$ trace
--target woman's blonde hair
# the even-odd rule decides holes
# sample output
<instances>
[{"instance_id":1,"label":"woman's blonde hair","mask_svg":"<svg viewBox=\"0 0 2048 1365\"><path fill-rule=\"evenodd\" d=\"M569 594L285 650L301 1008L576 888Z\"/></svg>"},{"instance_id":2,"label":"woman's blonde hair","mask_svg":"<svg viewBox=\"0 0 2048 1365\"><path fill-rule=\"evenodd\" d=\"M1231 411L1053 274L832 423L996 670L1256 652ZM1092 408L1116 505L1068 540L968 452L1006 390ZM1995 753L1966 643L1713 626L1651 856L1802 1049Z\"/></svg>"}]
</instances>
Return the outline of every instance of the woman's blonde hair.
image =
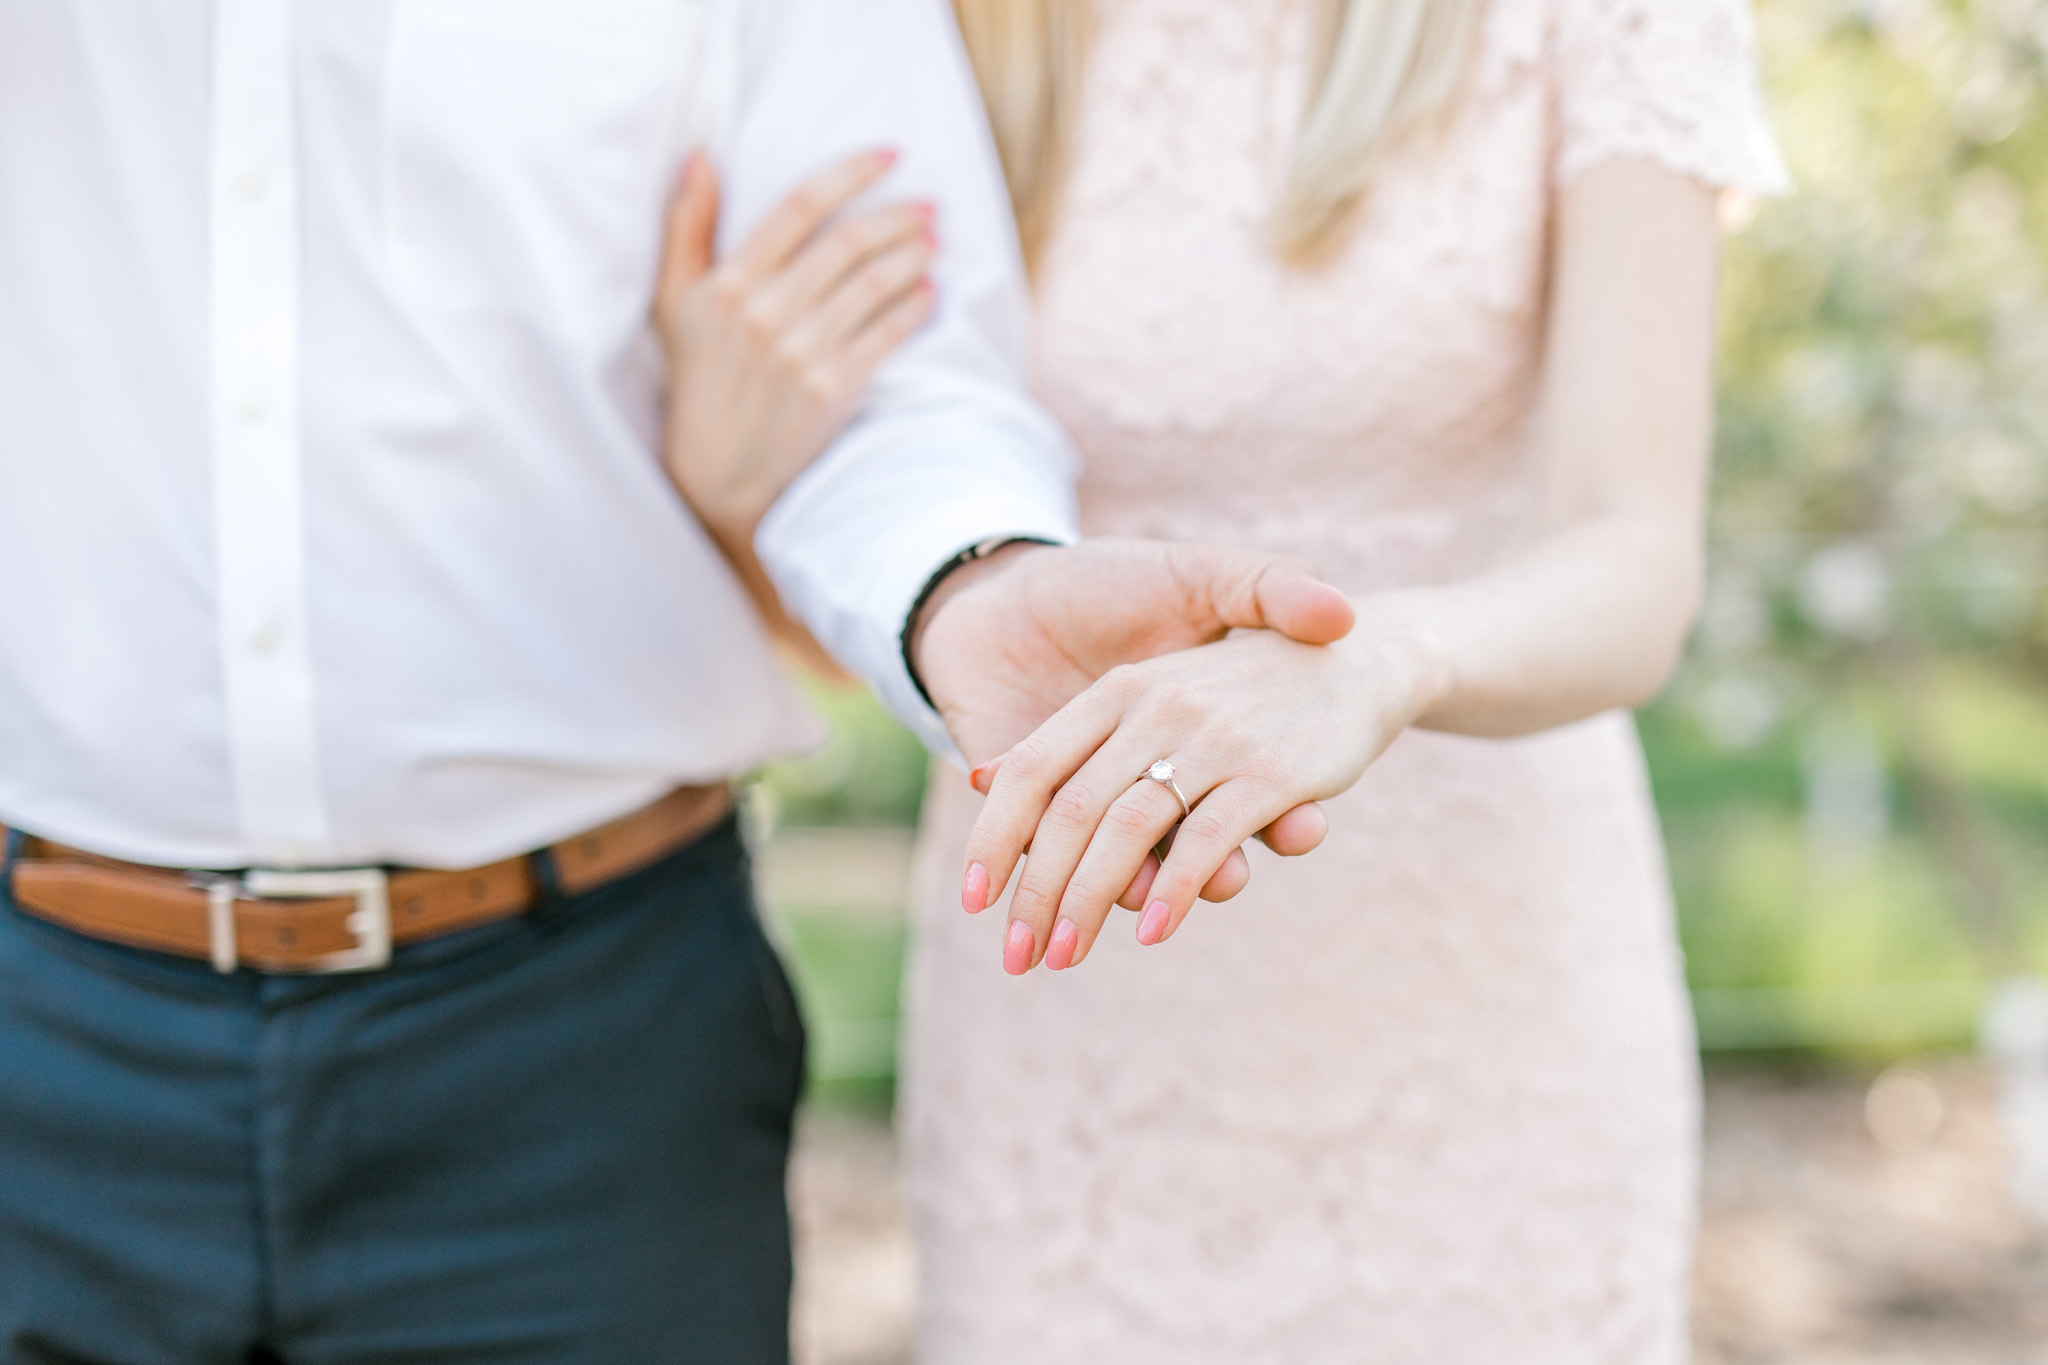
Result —
<instances>
[{"instance_id":1,"label":"woman's blonde hair","mask_svg":"<svg viewBox=\"0 0 2048 1365\"><path fill-rule=\"evenodd\" d=\"M1484 0L1317 0L1321 10L1316 41L1317 79L1273 213L1275 247L1287 259L1306 262L1324 256L1343 240L1388 150L1448 113L1461 90ZM1028 257L1034 263L1051 230L1068 167L1089 41L1090 0L954 0L994 128Z\"/></svg>"}]
</instances>

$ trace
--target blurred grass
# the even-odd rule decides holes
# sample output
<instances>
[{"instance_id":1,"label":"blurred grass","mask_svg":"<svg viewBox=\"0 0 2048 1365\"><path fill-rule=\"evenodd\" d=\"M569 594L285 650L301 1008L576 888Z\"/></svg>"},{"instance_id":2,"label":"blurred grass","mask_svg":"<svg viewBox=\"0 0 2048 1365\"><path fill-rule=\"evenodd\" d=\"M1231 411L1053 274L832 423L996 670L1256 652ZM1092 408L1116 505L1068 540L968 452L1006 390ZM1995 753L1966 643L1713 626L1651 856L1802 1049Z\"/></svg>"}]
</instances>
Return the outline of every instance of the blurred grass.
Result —
<instances>
[{"instance_id":1,"label":"blurred grass","mask_svg":"<svg viewBox=\"0 0 2048 1365\"><path fill-rule=\"evenodd\" d=\"M847 1107L885 1108L893 1097L901 972L907 937L903 926L842 918L827 907L779 907L808 1028L812 1098Z\"/></svg>"},{"instance_id":2,"label":"blurred grass","mask_svg":"<svg viewBox=\"0 0 2048 1365\"><path fill-rule=\"evenodd\" d=\"M1834 847L1814 829L1807 786L1814 728L1842 722L1841 714L1824 715L1745 751L1719 748L1674 700L1647 711L1640 720L1670 854L1681 932L1706 1047L1805 1049L1882 1060L1917 1050L1970 1043L1984 988L1995 975L2048 969L2048 701L2023 678L1953 661L1934 673L1923 705L1963 791L1997 836L1978 854L1997 868L1958 868L1939 845L1903 777L1896 726L1882 696L1856 697L1850 709L1876 745L1886 821L1881 837L1864 845ZM2014 942L2008 945L1983 932L1963 906L1959 876L1991 870L2008 890Z\"/></svg>"}]
</instances>

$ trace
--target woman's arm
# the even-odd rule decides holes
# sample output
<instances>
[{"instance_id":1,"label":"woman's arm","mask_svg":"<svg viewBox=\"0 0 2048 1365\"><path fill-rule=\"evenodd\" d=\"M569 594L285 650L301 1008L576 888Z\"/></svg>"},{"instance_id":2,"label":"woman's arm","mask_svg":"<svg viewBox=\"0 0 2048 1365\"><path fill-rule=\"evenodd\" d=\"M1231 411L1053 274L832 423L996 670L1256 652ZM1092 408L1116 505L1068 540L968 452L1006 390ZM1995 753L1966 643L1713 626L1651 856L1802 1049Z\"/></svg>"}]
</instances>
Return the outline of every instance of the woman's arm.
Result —
<instances>
[{"instance_id":1,"label":"woman's arm","mask_svg":"<svg viewBox=\"0 0 2048 1365\"><path fill-rule=\"evenodd\" d=\"M1489 573L1461 585L1390 594L1363 606L1414 635L1429 683L1415 722L1427 728L1494 737L1524 734L1653 698L1666 683L1690 630L1702 585L1704 508L1711 428L1717 226L1712 195L1694 183L1644 162L1616 162L1590 172L1566 190L1559 205L1546 365L1536 429L1545 500L1540 539Z\"/></svg>"},{"instance_id":2,"label":"woman's arm","mask_svg":"<svg viewBox=\"0 0 2048 1365\"><path fill-rule=\"evenodd\" d=\"M971 911L995 902L1028 844L1031 854L1013 900L1004 964L1015 973L1043 958L1062 968L1084 958L1114 899L1137 879L1143 943L1170 936L1229 851L1292 807L1344 791L1407 725L1486 736L1520 735L1650 699L1664 684L1678 657L1701 591L1704 487L1709 445L1717 230L1712 194L1697 184L1646 163L1615 162L1585 174L1563 193L1555 224L1550 319L1537 424L1543 505L1529 542L1483 575L1457 584L1380 594L1357 601L1358 625L1344 641L1322 648L1255 633L1112 672L1004 758L970 842L963 900ZM1181 823L1165 865L1148 878L1147 851L1182 818L1173 793L1139 776L1158 757L1169 757L1194 814Z\"/></svg>"}]
</instances>

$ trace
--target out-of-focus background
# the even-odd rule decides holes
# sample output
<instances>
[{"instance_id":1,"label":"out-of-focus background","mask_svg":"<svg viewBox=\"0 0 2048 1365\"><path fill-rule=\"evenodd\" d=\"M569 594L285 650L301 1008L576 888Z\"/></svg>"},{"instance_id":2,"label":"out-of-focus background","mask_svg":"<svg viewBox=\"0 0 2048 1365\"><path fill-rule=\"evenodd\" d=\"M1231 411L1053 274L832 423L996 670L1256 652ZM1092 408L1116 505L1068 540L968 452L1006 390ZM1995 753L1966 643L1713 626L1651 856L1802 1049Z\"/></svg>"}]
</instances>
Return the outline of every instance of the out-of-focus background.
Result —
<instances>
[{"instance_id":1,"label":"out-of-focus background","mask_svg":"<svg viewBox=\"0 0 2048 1365\"><path fill-rule=\"evenodd\" d=\"M1712 590L1681 679L1640 721L1665 825L1708 1078L1706 1190L1694 1336L1702 1364L2048 1361L2048 952L2048 0L1760 0L1767 84L1798 194L1731 210ZM794 1182L802 1243L798 1339L808 1363L907 1361L914 1263L899 1204L889 1123L909 849L925 767L918 747L859 694L820 694L836 736L824 754L766 773L753 800L766 897L788 945L813 1029L813 1093Z\"/></svg>"}]
</instances>

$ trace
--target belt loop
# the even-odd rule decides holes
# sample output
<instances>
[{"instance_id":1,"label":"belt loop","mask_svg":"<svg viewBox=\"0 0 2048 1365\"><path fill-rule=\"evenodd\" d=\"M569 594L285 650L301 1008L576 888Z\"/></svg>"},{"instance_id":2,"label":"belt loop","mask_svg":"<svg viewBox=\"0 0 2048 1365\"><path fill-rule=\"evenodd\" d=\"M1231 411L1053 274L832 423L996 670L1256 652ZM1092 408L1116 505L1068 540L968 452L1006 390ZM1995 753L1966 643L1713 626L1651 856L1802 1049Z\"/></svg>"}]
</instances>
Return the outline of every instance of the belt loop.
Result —
<instances>
[{"instance_id":1,"label":"belt loop","mask_svg":"<svg viewBox=\"0 0 2048 1365\"><path fill-rule=\"evenodd\" d=\"M236 904L240 888L234 878L218 877L207 883L210 960L216 972L222 975L233 975L239 967L239 950L236 919Z\"/></svg>"},{"instance_id":2,"label":"belt loop","mask_svg":"<svg viewBox=\"0 0 2048 1365\"><path fill-rule=\"evenodd\" d=\"M9 826L0 826L5 833L4 854L0 854L0 895L11 902L13 898L13 877L16 865L20 859L26 843L26 836L23 831Z\"/></svg>"},{"instance_id":3,"label":"belt loop","mask_svg":"<svg viewBox=\"0 0 2048 1365\"><path fill-rule=\"evenodd\" d=\"M534 901L528 913L532 919L544 923L552 920L564 910L569 898L563 890L558 867L551 847L544 847L527 854L528 867L536 890Z\"/></svg>"}]
</instances>

